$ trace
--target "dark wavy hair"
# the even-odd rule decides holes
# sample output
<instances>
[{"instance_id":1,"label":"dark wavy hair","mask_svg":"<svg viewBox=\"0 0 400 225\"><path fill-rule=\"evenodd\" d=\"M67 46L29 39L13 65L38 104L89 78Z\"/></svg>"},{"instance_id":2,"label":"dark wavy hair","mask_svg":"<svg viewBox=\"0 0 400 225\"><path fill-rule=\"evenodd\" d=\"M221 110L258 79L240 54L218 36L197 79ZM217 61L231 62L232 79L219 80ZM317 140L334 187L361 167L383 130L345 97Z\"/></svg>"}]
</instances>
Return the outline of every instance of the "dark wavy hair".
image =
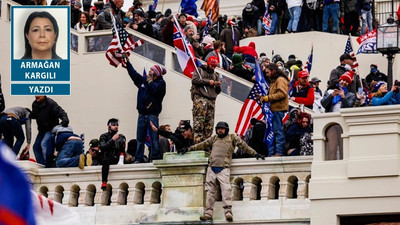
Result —
<instances>
[{"instance_id":1,"label":"dark wavy hair","mask_svg":"<svg viewBox=\"0 0 400 225\"><path fill-rule=\"evenodd\" d=\"M24 28L25 49L25 53L22 59L32 59L32 49L26 36L29 32L30 26L32 22L35 18L46 18L50 20L53 26L54 30L56 34L55 42L52 48L52 59L61 59L56 53L56 44L59 34L59 28L57 22L53 16L49 13L45 11L40 11L42 12L34 12L29 15L26 21Z\"/></svg>"},{"instance_id":2,"label":"dark wavy hair","mask_svg":"<svg viewBox=\"0 0 400 225\"><path fill-rule=\"evenodd\" d=\"M287 81L288 79L288 78L284 72L278 68L278 67L275 63L271 63L267 65L266 64L266 68L270 70L275 72L275 73L271 78L270 76L271 81L273 81L277 79L279 77L284 77Z\"/></svg>"}]
</instances>

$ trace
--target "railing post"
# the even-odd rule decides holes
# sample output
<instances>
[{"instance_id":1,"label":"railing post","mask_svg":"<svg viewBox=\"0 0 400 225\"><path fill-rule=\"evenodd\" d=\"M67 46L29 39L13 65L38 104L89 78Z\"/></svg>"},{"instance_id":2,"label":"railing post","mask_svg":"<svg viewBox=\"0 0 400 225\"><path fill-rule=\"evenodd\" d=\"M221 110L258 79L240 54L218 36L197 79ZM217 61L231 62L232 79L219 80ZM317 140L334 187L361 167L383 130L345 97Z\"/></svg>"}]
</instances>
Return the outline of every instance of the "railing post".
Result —
<instances>
[{"instance_id":1,"label":"railing post","mask_svg":"<svg viewBox=\"0 0 400 225\"><path fill-rule=\"evenodd\" d=\"M183 155L179 155L175 153L168 153L164 154L164 159L153 161L154 165L160 170L162 178L162 199L157 216L157 222L180 221L198 221L204 210L205 198L204 183L205 181L206 167L208 163L208 153L203 151L193 151Z\"/></svg>"}]
</instances>

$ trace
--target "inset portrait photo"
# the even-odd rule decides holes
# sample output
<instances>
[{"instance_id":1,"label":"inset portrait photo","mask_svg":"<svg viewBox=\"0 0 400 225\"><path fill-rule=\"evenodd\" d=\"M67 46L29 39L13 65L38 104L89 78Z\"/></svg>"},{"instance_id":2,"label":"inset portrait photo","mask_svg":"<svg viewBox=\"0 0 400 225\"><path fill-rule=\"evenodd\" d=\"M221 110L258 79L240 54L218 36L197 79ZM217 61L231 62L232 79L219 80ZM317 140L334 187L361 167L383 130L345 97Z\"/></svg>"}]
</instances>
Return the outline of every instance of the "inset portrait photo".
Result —
<instances>
[{"instance_id":1,"label":"inset portrait photo","mask_svg":"<svg viewBox=\"0 0 400 225\"><path fill-rule=\"evenodd\" d=\"M12 15L11 19L12 23L12 59L16 60L20 59L29 60L52 60L69 59L69 23L70 19L69 12L69 8L61 6L56 7L42 6L17 6L12 8Z\"/></svg>"}]
</instances>

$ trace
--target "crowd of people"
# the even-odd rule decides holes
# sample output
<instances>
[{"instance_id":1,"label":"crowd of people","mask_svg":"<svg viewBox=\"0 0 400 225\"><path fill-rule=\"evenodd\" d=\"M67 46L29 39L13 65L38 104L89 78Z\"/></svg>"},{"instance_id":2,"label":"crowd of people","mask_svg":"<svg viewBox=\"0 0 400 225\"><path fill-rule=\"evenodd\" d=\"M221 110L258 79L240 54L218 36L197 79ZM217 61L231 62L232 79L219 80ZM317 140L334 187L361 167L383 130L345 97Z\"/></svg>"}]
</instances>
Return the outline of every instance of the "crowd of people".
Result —
<instances>
[{"instance_id":1,"label":"crowd of people","mask_svg":"<svg viewBox=\"0 0 400 225\"><path fill-rule=\"evenodd\" d=\"M351 55L346 53L340 56L338 66L332 70L324 94L319 86L322 81L317 77L310 78L308 71L303 66L303 62L291 54L286 62L277 54L271 60L263 53L257 54L255 43L251 42L246 46L238 46L238 39L264 34L261 22L266 9L264 1L255 0L245 5L242 16L229 19L225 16L220 16L217 23L207 24L206 20L192 17L182 13L173 17L169 9L163 14L152 9L145 12L140 1L135 0L132 7L126 13L121 10L124 0L114 0L105 4L99 0L92 6L89 1L72 2L71 26L80 32L107 29L112 29L112 15L118 23L173 46L173 20L177 19L180 26L194 49L196 57L205 60L206 64L199 67L194 73L192 79L191 97L193 102L193 128L189 120L181 120L173 133L169 124L160 125L159 116L162 111L162 104L166 91L166 83L163 77L167 72L163 65L153 65L145 77L138 73L129 61L129 57L124 58L128 75L138 89L137 100L138 116L136 138L129 141L118 131L119 123L118 118L110 118L106 123L107 131L89 142L89 149L84 152L84 136L74 133L65 110L57 102L46 96L36 96L31 108L25 107L17 107L5 108L3 98L0 120L0 137L22 159L30 159L29 152L31 145L31 120L36 119L38 132L33 147L36 162L47 167L69 167L102 166L102 180L101 189L106 190L110 165L133 163L144 163L163 158L165 152L176 152L183 154L195 150L207 150L211 152L210 166L207 172L207 204L205 213L200 220L212 220L216 179L221 186L226 219L232 222L232 215L230 195L229 170L232 158L256 157L257 158L304 155L313 155L312 116L304 111L304 107L319 113L337 112L342 108L400 104L400 82L396 81L388 91L387 76L378 70L378 65L370 64L370 73L363 79L355 70L356 59ZM358 17L362 18L361 34L372 29L371 18L371 0L351 0L347 1L325 0L306 1L296 0L270 0L267 9L272 19L271 34L315 30L338 32L339 15L344 18L345 33L358 34L359 22ZM220 120L214 128L216 100L221 91L221 79L215 68L219 67L256 84L254 73L258 63L265 80L271 85L265 96L257 95L258 104L269 103L272 114L273 143L269 145L264 141L267 125L265 120L251 119L251 125L242 138L229 133L229 124ZM328 139L334 140L339 139L339 127L328 134ZM289 108L289 101L300 103L300 108ZM64 0L53 0L54 4L71 4ZM329 17L332 17L332 27L328 26ZM145 145L148 145L148 155L145 154ZM25 136L23 131L25 125Z\"/></svg>"}]
</instances>

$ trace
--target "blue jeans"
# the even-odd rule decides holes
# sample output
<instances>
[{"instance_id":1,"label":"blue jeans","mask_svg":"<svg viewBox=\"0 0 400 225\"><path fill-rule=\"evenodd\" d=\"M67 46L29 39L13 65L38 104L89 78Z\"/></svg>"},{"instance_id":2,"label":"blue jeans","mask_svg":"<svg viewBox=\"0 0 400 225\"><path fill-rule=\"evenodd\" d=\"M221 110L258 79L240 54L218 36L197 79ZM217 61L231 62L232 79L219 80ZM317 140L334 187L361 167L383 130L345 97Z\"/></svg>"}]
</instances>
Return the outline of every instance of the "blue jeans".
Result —
<instances>
[{"instance_id":1,"label":"blue jeans","mask_svg":"<svg viewBox=\"0 0 400 225\"><path fill-rule=\"evenodd\" d=\"M369 11L361 10L362 23L362 27L361 32L362 35L366 33L366 27L368 27L368 32L369 32L373 30L372 23L372 15L371 10Z\"/></svg>"},{"instance_id":2,"label":"blue jeans","mask_svg":"<svg viewBox=\"0 0 400 225\"><path fill-rule=\"evenodd\" d=\"M141 162L145 161L143 160L144 152L144 145L146 140L147 130L149 129L150 136L151 140L151 149L149 158L152 160L158 159L162 159L159 149L159 141L158 134L150 128L150 120L157 128L159 125L158 116L154 115L147 115L139 114L137 128L137 150L135 154L135 161Z\"/></svg>"},{"instance_id":3,"label":"blue jeans","mask_svg":"<svg viewBox=\"0 0 400 225\"><path fill-rule=\"evenodd\" d=\"M333 4L325 5L324 4L323 13L323 32L329 32L329 19L332 18L332 33L337 33L339 24L339 4L337 3L331 3Z\"/></svg>"},{"instance_id":4,"label":"blue jeans","mask_svg":"<svg viewBox=\"0 0 400 225\"><path fill-rule=\"evenodd\" d=\"M16 119L12 117L8 117L5 113L0 118L0 133L2 133L3 134L5 143L11 148L17 156L24 142L25 138L20 122ZM14 145L14 137L16 137L16 141Z\"/></svg>"},{"instance_id":5,"label":"blue jeans","mask_svg":"<svg viewBox=\"0 0 400 225\"><path fill-rule=\"evenodd\" d=\"M262 27L262 21L263 20L259 19L257 21L257 32L259 36L262 35L263 28Z\"/></svg>"},{"instance_id":6,"label":"blue jeans","mask_svg":"<svg viewBox=\"0 0 400 225\"><path fill-rule=\"evenodd\" d=\"M276 32L276 30L279 24L279 18L276 12L271 12L271 16L272 18L270 32L271 34L275 34Z\"/></svg>"},{"instance_id":7,"label":"blue jeans","mask_svg":"<svg viewBox=\"0 0 400 225\"><path fill-rule=\"evenodd\" d=\"M272 126L274 134L274 141L271 147L268 151L268 155L271 156L275 154L279 154L283 156L284 154L284 149L283 149L285 141L285 136L283 131L282 120L284 116L285 112L279 111L277 112L272 112L273 116L272 122Z\"/></svg>"},{"instance_id":8,"label":"blue jeans","mask_svg":"<svg viewBox=\"0 0 400 225\"><path fill-rule=\"evenodd\" d=\"M79 157L83 152L83 147L84 149L83 143L82 141L74 140L70 140L65 143L60 152L57 159L56 164L57 167L77 167L79 164Z\"/></svg>"},{"instance_id":9,"label":"blue jeans","mask_svg":"<svg viewBox=\"0 0 400 225\"><path fill-rule=\"evenodd\" d=\"M287 30L296 32L297 30L299 20L301 13L301 6L297 6L289 8L290 17L291 17L289 22Z\"/></svg>"},{"instance_id":10,"label":"blue jeans","mask_svg":"<svg viewBox=\"0 0 400 225\"><path fill-rule=\"evenodd\" d=\"M35 142L33 146L33 149L37 163L44 165L47 167L51 167L53 158L54 158L53 153L54 155L53 140L53 134L50 132L43 133L45 134L39 133L37 136Z\"/></svg>"}]
</instances>

